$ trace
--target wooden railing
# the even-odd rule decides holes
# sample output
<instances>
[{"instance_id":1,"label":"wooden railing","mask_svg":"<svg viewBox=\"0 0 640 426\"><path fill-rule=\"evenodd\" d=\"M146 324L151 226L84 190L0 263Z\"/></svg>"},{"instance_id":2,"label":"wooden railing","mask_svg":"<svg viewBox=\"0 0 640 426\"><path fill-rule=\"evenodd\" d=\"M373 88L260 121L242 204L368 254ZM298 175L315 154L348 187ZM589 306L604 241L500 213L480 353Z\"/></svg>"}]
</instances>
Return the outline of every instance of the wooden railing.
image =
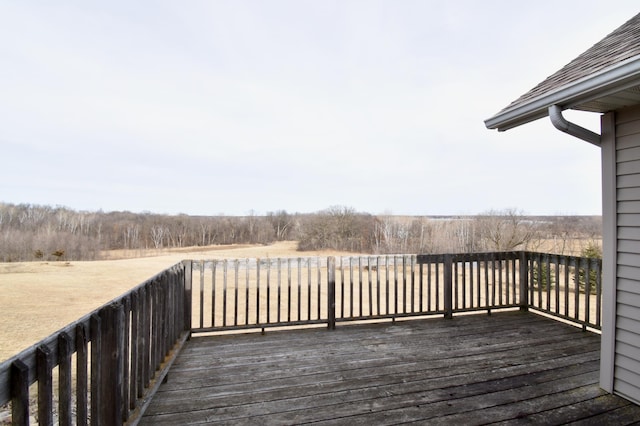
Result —
<instances>
[{"instance_id":1,"label":"wooden railing","mask_svg":"<svg viewBox=\"0 0 640 426\"><path fill-rule=\"evenodd\" d=\"M602 314L602 260L598 259L525 252L527 276L520 282L527 291L527 298L521 302L523 306L581 325L583 329L590 328L600 330L602 326L601 322Z\"/></svg>"},{"instance_id":2,"label":"wooden railing","mask_svg":"<svg viewBox=\"0 0 640 426\"><path fill-rule=\"evenodd\" d=\"M162 380L177 351L189 335L191 314L189 273L185 274L184 264L180 263L164 271L127 293L50 336L27 350L0 364L0 405L10 402L12 425L27 425L31 416L41 425L57 423L64 425L113 425L122 424L144 409L150 397Z\"/></svg>"},{"instance_id":3,"label":"wooden railing","mask_svg":"<svg viewBox=\"0 0 640 426\"><path fill-rule=\"evenodd\" d=\"M513 308L532 309L576 323L584 328L601 329L601 264L599 260L528 252L496 252L498 253L308 258L185 261L164 271L127 293L8 360L0 364L0 405L10 402L13 425L28 424L31 416L41 424L113 425L126 423L135 424L164 378L178 351L192 333L323 324L330 329L343 322L440 315L450 319L457 313Z\"/></svg>"},{"instance_id":4,"label":"wooden railing","mask_svg":"<svg viewBox=\"0 0 640 426\"><path fill-rule=\"evenodd\" d=\"M363 257L222 260L190 261L194 284L193 303L193 332L209 332L222 330L324 324L333 329L338 322L435 315L450 317L455 313L511 308L534 309L591 328L600 329L601 289L600 260L526 252L496 252L471 254L373 256Z\"/></svg>"}]
</instances>

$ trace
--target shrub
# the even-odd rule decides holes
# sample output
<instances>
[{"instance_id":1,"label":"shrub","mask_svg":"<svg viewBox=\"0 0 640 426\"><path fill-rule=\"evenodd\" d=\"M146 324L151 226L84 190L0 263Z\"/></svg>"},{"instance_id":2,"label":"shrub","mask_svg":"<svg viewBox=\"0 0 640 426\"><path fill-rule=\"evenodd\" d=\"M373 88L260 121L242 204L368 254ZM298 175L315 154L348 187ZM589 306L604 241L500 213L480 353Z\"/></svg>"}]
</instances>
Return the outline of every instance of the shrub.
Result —
<instances>
[{"instance_id":1,"label":"shrub","mask_svg":"<svg viewBox=\"0 0 640 426\"><path fill-rule=\"evenodd\" d=\"M58 261L65 255L65 251L60 249L58 249L51 253Z\"/></svg>"},{"instance_id":2,"label":"shrub","mask_svg":"<svg viewBox=\"0 0 640 426\"><path fill-rule=\"evenodd\" d=\"M533 264L533 286L546 291L548 285L553 289L553 283L555 280L555 275L553 271L549 271L549 264L543 261L542 262L534 261Z\"/></svg>"},{"instance_id":3,"label":"shrub","mask_svg":"<svg viewBox=\"0 0 640 426\"><path fill-rule=\"evenodd\" d=\"M588 243L590 244L581 251L581 257L589 259L602 259L602 252L600 247L594 243ZM591 269L589 271L589 294L596 294L597 283L600 278L597 270ZM577 275L580 291L586 292L586 285L587 269L582 267L578 269L578 277ZM591 260L587 260L587 262L591 262Z\"/></svg>"}]
</instances>

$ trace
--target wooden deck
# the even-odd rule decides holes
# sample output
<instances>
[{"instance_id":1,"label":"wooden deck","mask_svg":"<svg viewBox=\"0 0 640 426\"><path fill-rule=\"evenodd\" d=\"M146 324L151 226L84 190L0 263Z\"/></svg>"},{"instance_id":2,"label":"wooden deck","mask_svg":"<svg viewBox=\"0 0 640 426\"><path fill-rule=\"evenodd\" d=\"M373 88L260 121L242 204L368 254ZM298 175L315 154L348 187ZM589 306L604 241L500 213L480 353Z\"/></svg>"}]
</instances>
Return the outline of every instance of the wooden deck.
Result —
<instances>
[{"instance_id":1,"label":"wooden deck","mask_svg":"<svg viewBox=\"0 0 640 426\"><path fill-rule=\"evenodd\" d=\"M457 316L453 320L433 319L377 324L338 326L338 330L310 329L227 336L193 337L178 356L165 382L154 397L140 424L301 424L305 423L377 425L407 423L461 425L497 423L502 424L562 424L575 422L579 424L620 425L640 422L640 407L604 392L598 388L600 336L532 313L504 312L503 313Z\"/></svg>"}]
</instances>

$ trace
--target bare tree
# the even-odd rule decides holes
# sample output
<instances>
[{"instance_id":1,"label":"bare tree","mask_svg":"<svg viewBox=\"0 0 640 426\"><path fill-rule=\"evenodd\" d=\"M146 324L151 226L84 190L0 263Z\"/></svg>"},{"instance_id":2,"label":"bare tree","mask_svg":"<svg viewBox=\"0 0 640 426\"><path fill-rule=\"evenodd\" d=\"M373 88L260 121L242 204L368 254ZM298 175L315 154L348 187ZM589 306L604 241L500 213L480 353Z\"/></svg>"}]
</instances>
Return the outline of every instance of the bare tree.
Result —
<instances>
[{"instance_id":1,"label":"bare tree","mask_svg":"<svg viewBox=\"0 0 640 426\"><path fill-rule=\"evenodd\" d=\"M105 249L136 249L241 243L269 243L275 240L298 240L300 249L311 250L330 248L365 253L443 253L493 250L540 249L577 254L583 245L590 242L597 243L601 238L601 217L594 216L527 217L514 210L492 211L476 216L450 217L404 217L387 214L376 217L339 205L313 214L288 214L284 209L261 217L253 212L246 217L169 215L125 212L78 212L67 208L22 204L16 205L0 202L0 261L51 260L54 250L64 250L64 260L94 259Z\"/></svg>"},{"instance_id":2,"label":"bare tree","mask_svg":"<svg viewBox=\"0 0 640 426\"><path fill-rule=\"evenodd\" d=\"M158 226L152 226L150 232L150 236L155 248L157 249L162 247L163 243L163 241L167 232L166 228L160 225L156 225Z\"/></svg>"},{"instance_id":3,"label":"bare tree","mask_svg":"<svg viewBox=\"0 0 640 426\"><path fill-rule=\"evenodd\" d=\"M280 210L275 212L267 212L267 219L272 226L275 233L275 237L277 241L281 241L289 239L290 231L293 226L294 222L294 218L290 215L284 210Z\"/></svg>"},{"instance_id":4,"label":"bare tree","mask_svg":"<svg viewBox=\"0 0 640 426\"><path fill-rule=\"evenodd\" d=\"M358 213L352 208L340 206L335 206L305 218L301 231L298 247L303 251L307 250L328 249L343 250L357 252L371 252L374 239L375 221L371 215Z\"/></svg>"},{"instance_id":5,"label":"bare tree","mask_svg":"<svg viewBox=\"0 0 640 426\"><path fill-rule=\"evenodd\" d=\"M498 251L510 251L519 248L523 248L536 237L535 226L533 221L524 217L522 213L512 209L498 211L488 211L490 212L476 216L476 229L482 244L486 249Z\"/></svg>"}]
</instances>

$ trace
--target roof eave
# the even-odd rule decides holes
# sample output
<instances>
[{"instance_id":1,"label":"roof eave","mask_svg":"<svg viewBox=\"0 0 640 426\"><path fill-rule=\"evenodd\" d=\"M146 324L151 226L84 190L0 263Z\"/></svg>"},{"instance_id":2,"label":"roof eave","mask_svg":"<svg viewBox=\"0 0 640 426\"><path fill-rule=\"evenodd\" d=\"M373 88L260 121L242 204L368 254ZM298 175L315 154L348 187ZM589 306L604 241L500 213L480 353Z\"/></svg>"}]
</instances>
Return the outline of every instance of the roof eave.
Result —
<instances>
[{"instance_id":1,"label":"roof eave","mask_svg":"<svg viewBox=\"0 0 640 426\"><path fill-rule=\"evenodd\" d=\"M544 117L548 115L548 108L552 105L557 105L564 109L570 109L577 105L633 87L640 83L640 54L613 66L534 98L526 102L504 110L485 121L486 128L505 131Z\"/></svg>"}]
</instances>

